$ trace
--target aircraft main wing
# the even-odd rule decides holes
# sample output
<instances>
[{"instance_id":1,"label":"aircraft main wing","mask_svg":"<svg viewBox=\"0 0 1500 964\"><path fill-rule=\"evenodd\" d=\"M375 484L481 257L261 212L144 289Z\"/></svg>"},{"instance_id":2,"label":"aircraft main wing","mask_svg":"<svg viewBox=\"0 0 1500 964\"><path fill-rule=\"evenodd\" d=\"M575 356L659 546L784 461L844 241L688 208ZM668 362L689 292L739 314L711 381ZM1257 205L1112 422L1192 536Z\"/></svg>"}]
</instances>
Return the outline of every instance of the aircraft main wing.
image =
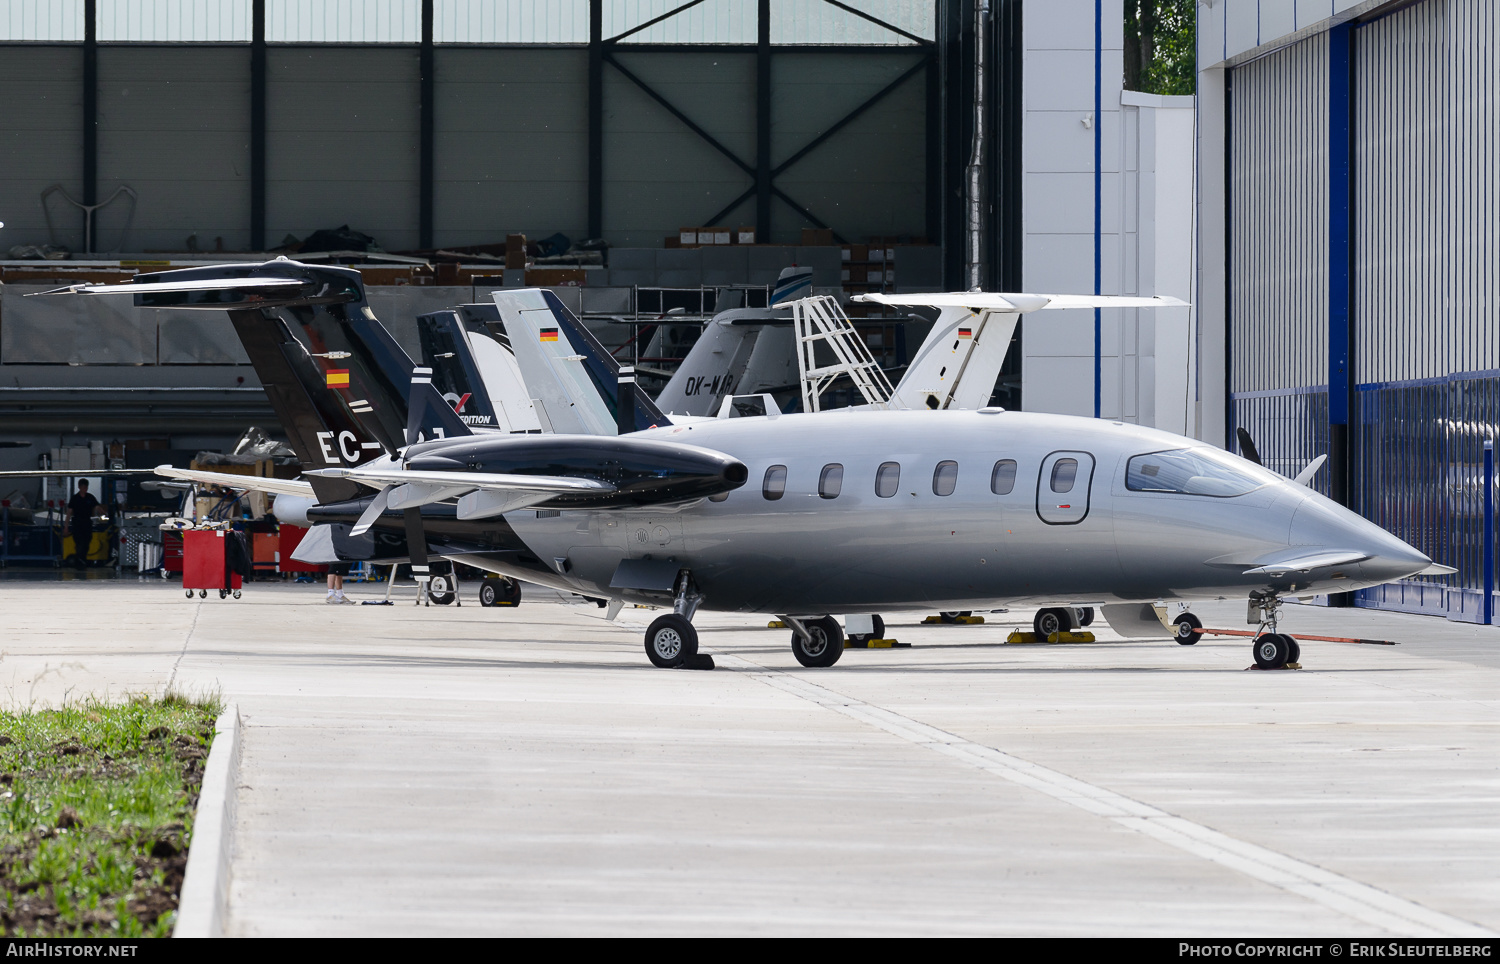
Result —
<instances>
[{"instance_id":1,"label":"aircraft main wing","mask_svg":"<svg viewBox=\"0 0 1500 964\"><path fill-rule=\"evenodd\" d=\"M165 477L250 491L262 491L316 499L311 483L301 480L293 480L196 470L185 470L162 464L154 470L155 474Z\"/></svg>"},{"instance_id":2,"label":"aircraft main wing","mask_svg":"<svg viewBox=\"0 0 1500 964\"><path fill-rule=\"evenodd\" d=\"M871 293L856 296L851 300L882 304L906 306L958 307L976 311L985 310L1024 313L1043 309L1187 307L1188 303L1171 296L1058 295L1053 294L970 292L893 294Z\"/></svg>"}]
</instances>

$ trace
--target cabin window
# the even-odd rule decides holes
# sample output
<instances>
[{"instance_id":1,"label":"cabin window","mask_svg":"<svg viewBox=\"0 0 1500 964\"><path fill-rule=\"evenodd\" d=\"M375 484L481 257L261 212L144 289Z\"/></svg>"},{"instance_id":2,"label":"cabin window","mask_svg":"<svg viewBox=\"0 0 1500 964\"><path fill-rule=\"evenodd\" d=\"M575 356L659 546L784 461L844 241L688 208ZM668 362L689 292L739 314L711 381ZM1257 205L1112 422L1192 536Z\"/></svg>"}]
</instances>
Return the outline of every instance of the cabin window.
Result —
<instances>
[{"instance_id":1,"label":"cabin window","mask_svg":"<svg viewBox=\"0 0 1500 964\"><path fill-rule=\"evenodd\" d=\"M843 465L838 463L832 463L824 466L820 473L818 490L820 498L829 499L835 498L840 494L843 474Z\"/></svg>"},{"instance_id":2,"label":"cabin window","mask_svg":"<svg viewBox=\"0 0 1500 964\"><path fill-rule=\"evenodd\" d=\"M933 493L938 496L951 496L955 489L958 472L958 462L950 460L938 462L933 477Z\"/></svg>"},{"instance_id":3,"label":"cabin window","mask_svg":"<svg viewBox=\"0 0 1500 964\"><path fill-rule=\"evenodd\" d=\"M1050 487L1053 493L1066 493L1072 490L1077 477L1078 461L1070 457L1056 460L1051 474Z\"/></svg>"},{"instance_id":4,"label":"cabin window","mask_svg":"<svg viewBox=\"0 0 1500 964\"><path fill-rule=\"evenodd\" d=\"M896 462L885 462L880 465L877 471L876 485L875 487L877 496L883 498L891 498L897 493L900 479L900 465Z\"/></svg>"},{"instance_id":5,"label":"cabin window","mask_svg":"<svg viewBox=\"0 0 1500 964\"><path fill-rule=\"evenodd\" d=\"M1006 459L997 461L992 469L991 486L992 493L999 495L1007 495L1013 491L1017 469L1016 460Z\"/></svg>"},{"instance_id":6,"label":"cabin window","mask_svg":"<svg viewBox=\"0 0 1500 964\"><path fill-rule=\"evenodd\" d=\"M763 483L763 497L768 500L778 500L783 496L786 487L787 469L785 465L772 465L766 471Z\"/></svg>"}]
</instances>

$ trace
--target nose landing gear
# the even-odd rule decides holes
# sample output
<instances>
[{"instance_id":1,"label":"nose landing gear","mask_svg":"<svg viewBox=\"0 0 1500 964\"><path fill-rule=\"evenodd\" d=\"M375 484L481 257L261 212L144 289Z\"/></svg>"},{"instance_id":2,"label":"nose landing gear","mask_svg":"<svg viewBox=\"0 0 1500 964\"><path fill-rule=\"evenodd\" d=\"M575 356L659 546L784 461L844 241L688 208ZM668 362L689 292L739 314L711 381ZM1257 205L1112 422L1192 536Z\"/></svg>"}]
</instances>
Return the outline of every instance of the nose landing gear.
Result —
<instances>
[{"instance_id":1,"label":"nose landing gear","mask_svg":"<svg viewBox=\"0 0 1500 964\"><path fill-rule=\"evenodd\" d=\"M1282 600L1274 593L1252 593L1249 600L1248 622L1260 624L1252 641L1252 649L1256 669L1267 670L1290 668L1300 668L1300 646L1292 636L1277 632L1277 621Z\"/></svg>"},{"instance_id":2,"label":"nose landing gear","mask_svg":"<svg viewBox=\"0 0 1500 964\"><path fill-rule=\"evenodd\" d=\"M649 660L657 668L714 669L712 656L698 654L698 634L690 621L702 599L696 590L689 572L683 569L679 574L674 592L674 612L659 617L649 625L645 638L645 649Z\"/></svg>"}]
</instances>

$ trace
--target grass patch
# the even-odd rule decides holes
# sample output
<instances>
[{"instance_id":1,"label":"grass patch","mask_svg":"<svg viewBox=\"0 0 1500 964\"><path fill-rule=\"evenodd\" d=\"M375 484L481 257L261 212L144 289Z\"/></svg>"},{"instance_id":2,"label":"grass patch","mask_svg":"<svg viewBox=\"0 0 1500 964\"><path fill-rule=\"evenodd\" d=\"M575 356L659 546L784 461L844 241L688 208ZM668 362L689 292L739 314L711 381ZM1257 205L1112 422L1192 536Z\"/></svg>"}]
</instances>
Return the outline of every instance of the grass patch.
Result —
<instances>
[{"instance_id":1,"label":"grass patch","mask_svg":"<svg viewBox=\"0 0 1500 964\"><path fill-rule=\"evenodd\" d=\"M0 924L5 936L171 936L204 766L220 706L219 700L197 701L170 694L159 701L143 697L110 706L93 700L55 710L0 713L0 881L5 889Z\"/></svg>"}]
</instances>

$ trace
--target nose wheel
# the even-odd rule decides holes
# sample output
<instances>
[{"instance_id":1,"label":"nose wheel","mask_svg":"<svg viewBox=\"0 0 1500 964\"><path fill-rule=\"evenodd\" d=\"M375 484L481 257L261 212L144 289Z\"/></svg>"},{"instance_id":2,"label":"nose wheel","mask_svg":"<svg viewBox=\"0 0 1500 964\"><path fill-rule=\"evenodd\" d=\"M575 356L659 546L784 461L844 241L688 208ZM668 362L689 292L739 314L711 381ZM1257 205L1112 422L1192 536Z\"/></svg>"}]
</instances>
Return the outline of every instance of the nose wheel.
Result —
<instances>
[{"instance_id":1,"label":"nose wheel","mask_svg":"<svg viewBox=\"0 0 1500 964\"><path fill-rule=\"evenodd\" d=\"M801 665L811 668L824 668L833 666L843 654L844 638L842 627L833 616L826 616L816 619L799 619L787 616L782 619L794 628L791 640L793 655Z\"/></svg>"},{"instance_id":2,"label":"nose wheel","mask_svg":"<svg viewBox=\"0 0 1500 964\"><path fill-rule=\"evenodd\" d=\"M1280 607L1280 600L1275 594L1251 594L1250 602L1252 621L1257 607L1260 614L1260 632L1252 641L1252 649L1256 668L1266 670L1286 668L1290 664L1300 664L1300 646L1292 636L1277 632L1277 619Z\"/></svg>"}]
</instances>

